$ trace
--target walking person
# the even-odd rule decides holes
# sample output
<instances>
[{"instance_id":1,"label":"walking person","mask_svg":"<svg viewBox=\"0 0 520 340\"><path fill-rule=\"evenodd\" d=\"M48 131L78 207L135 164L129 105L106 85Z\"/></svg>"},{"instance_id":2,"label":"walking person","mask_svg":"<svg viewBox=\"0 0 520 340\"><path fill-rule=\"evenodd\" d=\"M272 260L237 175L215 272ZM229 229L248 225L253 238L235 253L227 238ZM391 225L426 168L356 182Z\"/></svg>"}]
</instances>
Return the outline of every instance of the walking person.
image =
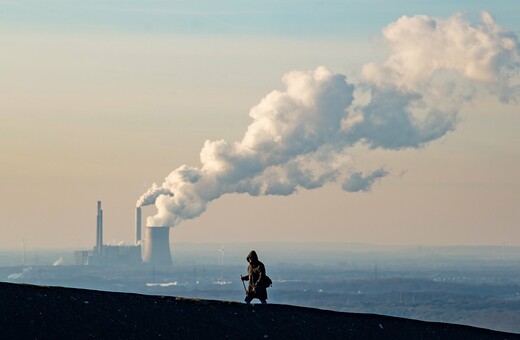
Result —
<instances>
[{"instance_id":1,"label":"walking person","mask_svg":"<svg viewBox=\"0 0 520 340\"><path fill-rule=\"evenodd\" d=\"M255 298L259 299L262 304L267 304L267 287L271 285L271 280L267 277L264 264L258 260L258 256L253 249L248 255L246 259L248 261L249 265L247 270L249 275L240 277L242 281L249 281L249 283L244 301L248 304Z\"/></svg>"}]
</instances>

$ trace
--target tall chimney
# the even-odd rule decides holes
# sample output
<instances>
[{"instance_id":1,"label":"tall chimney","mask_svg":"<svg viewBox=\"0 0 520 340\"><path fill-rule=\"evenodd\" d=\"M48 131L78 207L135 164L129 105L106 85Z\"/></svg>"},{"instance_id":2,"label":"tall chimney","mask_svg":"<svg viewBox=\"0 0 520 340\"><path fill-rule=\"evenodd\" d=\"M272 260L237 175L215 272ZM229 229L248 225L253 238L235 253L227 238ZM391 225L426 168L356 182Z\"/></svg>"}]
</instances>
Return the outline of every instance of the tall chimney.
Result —
<instances>
[{"instance_id":1,"label":"tall chimney","mask_svg":"<svg viewBox=\"0 0 520 340\"><path fill-rule=\"evenodd\" d=\"M141 214L141 207L137 207L136 210L136 217L135 215L136 223L135 228L136 236L135 243L138 244L141 240L142 239L141 232L141 228L142 221Z\"/></svg>"},{"instance_id":2,"label":"tall chimney","mask_svg":"<svg viewBox=\"0 0 520 340\"><path fill-rule=\"evenodd\" d=\"M98 209L97 214L97 223L96 244L96 249L98 254L102 254L103 244L103 212L101 208L101 201L98 201L97 204Z\"/></svg>"},{"instance_id":3,"label":"tall chimney","mask_svg":"<svg viewBox=\"0 0 520 340\"><path fill-rule=\"evenodd\" d=\"M153 226L147 226L146 228L144 244L144 253L143 262L147 263L151 263L157 265L171 265L172 261L169 243L169 232L170 228L166 226L161 226L157 227Z\"/></svg>"}]
</instances>

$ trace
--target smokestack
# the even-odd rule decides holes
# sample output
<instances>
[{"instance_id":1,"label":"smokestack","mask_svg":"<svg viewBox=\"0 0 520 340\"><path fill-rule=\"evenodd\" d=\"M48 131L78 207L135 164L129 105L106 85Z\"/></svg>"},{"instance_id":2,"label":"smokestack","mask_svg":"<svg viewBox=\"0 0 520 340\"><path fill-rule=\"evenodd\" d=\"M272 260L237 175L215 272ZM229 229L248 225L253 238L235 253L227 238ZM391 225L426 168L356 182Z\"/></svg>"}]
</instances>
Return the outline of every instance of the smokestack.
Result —
<instances>
[{"instance_id":1,"label":"smokestack","mask_svg":"<svg viewBox=\"0 0 520 340\"><path fill-rule=\"evenodd\" d=\"M101 208L101 201L98 201L97 204L98 208L97 215L97 226L96 245L96 249L98 254L102 254L103 242L103 212Z\"/></svg>"},{"instance_id":2,"label":"smokestack","mask_svg":"<svg viewBox=\"0 0 520 340\"><path fill-rule=\"evenodd\" d=\"M141 214L141 207L137 207L136 210L136 217L135 215L136 223L135 228L136 236L135 243L138 244L141 240L142 239L141 234L141 225L142 221Z\"/></svg>"},{"instance_id":3,"label":"smokestack","mask_svg":"<svg viewBox=\"0 0 520 340\"><path fill-rule=\"evenodd\" d=\"M169 232L170 228L166 226L161 226L157 227L151 226L147 226L145 230L144 253L143 262L150 263L157 265L171 265L172 261L169 243Z\"/></svg>"}]
</instances>

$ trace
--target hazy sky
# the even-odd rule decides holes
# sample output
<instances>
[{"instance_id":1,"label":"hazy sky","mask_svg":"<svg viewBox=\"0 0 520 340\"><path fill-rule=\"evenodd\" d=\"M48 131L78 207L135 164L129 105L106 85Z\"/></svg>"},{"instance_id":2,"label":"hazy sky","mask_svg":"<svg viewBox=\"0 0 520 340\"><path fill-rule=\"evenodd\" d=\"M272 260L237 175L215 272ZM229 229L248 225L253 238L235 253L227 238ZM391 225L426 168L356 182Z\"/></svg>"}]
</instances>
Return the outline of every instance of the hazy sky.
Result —
<instances>
[{"instance_id":1,"label":"hazy sky","mask_svg":"<svg viewBox=\"0 0 520 340\"><path fill-rule=\"evenodd\" d=\"M183 191L172 202L163 202L164 220L178 224L171 232L171 242L329 241L382 244L439 245L520 244L520 126L518 37L520 30L518 1L232 1L100 1L0 0L0 248L19 248L23 239L31 247L91 247L95 244L96 200L103 201L106 242L134 241L134 212L137 199L155 183ZM202 179L183 187L171 178L187 173ZM156 215L156 207L143 207L143 216ZM186 196L192 206L180 209ZM336 129L330 120L343 119ZM207 160L201 164L201 149Z\"/></svg>"}]
</instances>

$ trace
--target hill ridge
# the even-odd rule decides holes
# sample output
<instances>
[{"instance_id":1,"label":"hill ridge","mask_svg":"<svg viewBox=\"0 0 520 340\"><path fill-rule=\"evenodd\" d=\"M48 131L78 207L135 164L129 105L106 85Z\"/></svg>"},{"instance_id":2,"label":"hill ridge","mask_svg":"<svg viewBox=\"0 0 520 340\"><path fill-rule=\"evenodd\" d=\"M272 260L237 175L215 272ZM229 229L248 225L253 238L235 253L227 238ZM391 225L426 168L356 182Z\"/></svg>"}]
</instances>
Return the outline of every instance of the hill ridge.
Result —
<instances>
[{"instance_id":1,"label":"hill ridge","mask_svg":"<svg viewBox=\"0 0 520 340\"><path fill-rule=\"evenodd\" d=\"M467 326L414 320L374 314L349 313L280 304L256 305L247 305L235 302L113 292L61 287L39 286L24 284L0 283L0 338L47 339L65 338L86 339L127 339L150 338L201 339L288 339L292 338L307 339L520 339L520 335Z\"/></svg>"}]
</instances>

